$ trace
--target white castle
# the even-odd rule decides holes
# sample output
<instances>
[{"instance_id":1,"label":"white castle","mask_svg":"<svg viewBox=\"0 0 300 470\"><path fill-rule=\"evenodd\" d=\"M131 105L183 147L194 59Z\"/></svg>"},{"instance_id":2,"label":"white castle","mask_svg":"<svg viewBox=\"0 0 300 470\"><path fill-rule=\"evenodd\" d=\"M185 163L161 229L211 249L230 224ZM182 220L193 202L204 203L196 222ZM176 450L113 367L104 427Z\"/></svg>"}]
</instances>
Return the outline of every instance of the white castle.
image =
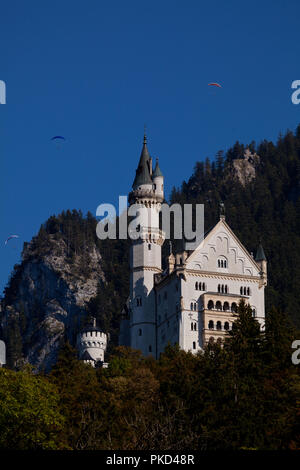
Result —
<instances>
[{"instance_id":1,"label":"white castle","mask_svg":"<svg viewBox=\"0 0 300 470\"><path fill-rule=\"evenodd\" d=\"M263 248L259 246L255 259L242 244L227 224L223 210L217 224L206 234L198 247L193 251L184 251L174 256L170 251L167 270L162 271L162 246L164 242L164 234L159 227L159 213L164 197L164 179L157 160L154 171L152 167L152 159L148 153L146 137L144 135L144 143L135 178L129 197L129 203L143 204L148 209L148 216L140 227L140 239L132 241L130 251L130 294L121 319L119 343L142 351L144 356L151 355L157 359L169 342L172 346L177 343L183 350L195 353L202 350L208 341L220 341L232 327L235 320L234 314L242 298L251 306L253 314L263 329L265 316L264 289L267 284L267 263ZM152 220L149 228L148 220Z\"/></svg>"}]
</instances>

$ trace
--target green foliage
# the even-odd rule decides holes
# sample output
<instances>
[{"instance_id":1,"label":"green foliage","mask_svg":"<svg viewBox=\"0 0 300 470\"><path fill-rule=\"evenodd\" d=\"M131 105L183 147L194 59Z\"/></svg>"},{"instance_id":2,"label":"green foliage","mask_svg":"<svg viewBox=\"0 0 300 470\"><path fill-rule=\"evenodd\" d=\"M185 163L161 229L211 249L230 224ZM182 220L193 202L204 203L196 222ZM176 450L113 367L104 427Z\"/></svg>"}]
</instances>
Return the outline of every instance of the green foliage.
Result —
<instances>
[{"instance_id":1,"label":"green foliage","mask_svg":"<svg viewBox=\"0 0 300 470\"><path fill-rule=\"evenodd\" d=\"M300 449L300 380L299 367L291 363L291 341L298 337L297 332L291 328L284 315L273 310L267 317L269 329L266 333L261 330L249 307L242 302L239 306L235 326L228 335L223 346L209 343L203 352L196 355L182 351L178 346L168 346L159 359L143 358L140 351L125 347L118 347L112 352L108 369L95 369L77 359L75 350L67 342L62 348L56 365L48 376L33 375L28 371L16 372L0 369L0 448L55 448L95 450L153 450L158 451L268 449Z\"/></svg>"},{"instance_id":2,"label":"green foliage","mask_svg":"<svg viewBox=\"0 0 300 470\"><path fill-rule=\"evenodd\" d=\"M59 410L59 404L60 398L57 388L49 383L47 379L41 376L33 376L29 368L19 372L14 372L7 369L0 369L0 449L25 450L30 450L59 449L63 447L63 438L61 432L64 425L64 419Z\"/></svg>"}]
</instances>

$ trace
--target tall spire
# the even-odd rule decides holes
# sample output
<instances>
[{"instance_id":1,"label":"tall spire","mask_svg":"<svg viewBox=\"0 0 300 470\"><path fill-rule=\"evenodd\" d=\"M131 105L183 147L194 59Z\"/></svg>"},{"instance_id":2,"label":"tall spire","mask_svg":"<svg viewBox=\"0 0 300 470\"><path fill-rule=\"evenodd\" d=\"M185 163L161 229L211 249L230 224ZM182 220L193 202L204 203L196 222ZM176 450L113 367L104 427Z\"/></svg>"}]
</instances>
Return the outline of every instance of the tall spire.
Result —
<instances>
[{"instance_id":1,"label":"tall spire","mask_svg":"<svg viewBox=\"0 0 300 470\"><path fill-rule=\"evenodd\" d=\"M150 156L147 147L147 141L146 132L144 129L144 134L143 145L141 154L134 182L132 186L134 190L137 186L144 184L152 184L152 180L150 174Z\"/></svg>"},{"instance_id":2,"label":"tall spire","mask_svg":"<svg viewBox=\"0 0 300 470\"><path fill-rule=\"evenodd\" d=\"M223 202L221 201L219 204L219 213L220 219L226 220L225 219L225 206Z\"/></svg>"}]
</instances>

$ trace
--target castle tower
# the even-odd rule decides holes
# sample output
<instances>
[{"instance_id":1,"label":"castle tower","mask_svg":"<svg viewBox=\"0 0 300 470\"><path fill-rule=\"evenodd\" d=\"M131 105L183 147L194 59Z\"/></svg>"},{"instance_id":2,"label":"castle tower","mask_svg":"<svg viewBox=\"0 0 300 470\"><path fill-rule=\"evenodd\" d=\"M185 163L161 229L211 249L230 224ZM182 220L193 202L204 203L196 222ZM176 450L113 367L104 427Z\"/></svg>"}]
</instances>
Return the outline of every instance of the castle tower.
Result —
<instances>
[{"instance_id":1,"label":"castle tower","mask_svg":"<svg viewBox=\"0 0 300 470\"><path fill-rule=\"evenodd\" d=\"M107 335L100 330L96 325L96 318L93 319L93 324L84 328L78 335L77 340L77 347L79 351L79 358L85 362L91 364L94 368L98 361L104 363L104 354L106 350L107 344Z\"/></svg>"},{"instance_id":2,"label":"castle tower","mask_svg":"<svg viewBox=\"0 0 300 470\"><path fill-rule=\"evenodd\" d=\"M130 207L129 211L138 205L139 229L139 238L131 241L130 258L130 300L129 304L130 320L130 343L133 348L140 349L145 356L150 355L156 356L156 311L154 285L154 275L161 272L161 247L164 241L164 234L159 228L159 212L164 199L163 182L163 176L157 163L154 172L152 172L152 161L147 148L147 140L145 135L143 146L135 178L129 198Z\"/></svg>"}]
</instances>

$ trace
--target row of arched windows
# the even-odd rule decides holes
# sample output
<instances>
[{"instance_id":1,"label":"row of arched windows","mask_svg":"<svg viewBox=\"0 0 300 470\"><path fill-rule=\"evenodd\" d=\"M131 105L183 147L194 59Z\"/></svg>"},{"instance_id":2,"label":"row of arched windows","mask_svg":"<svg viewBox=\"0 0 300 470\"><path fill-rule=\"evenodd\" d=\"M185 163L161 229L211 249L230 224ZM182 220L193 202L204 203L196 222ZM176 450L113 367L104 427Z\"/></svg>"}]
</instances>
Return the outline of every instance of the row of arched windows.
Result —
<instances>
[{"instance_id":1,"label":"row of arched windows","mask_svg":"<svg viewBox=\"0 0 300 470\"><path fill-rule=\"evenodd\" d=\"M197 323L196 322L192 322L191 325L191 330L193 331L197 331Z\"/></svg>"},{"instance_id":2,"label":"row of arched windows","mask_svg":"<svg viewBox=\"0 0 300 470\"><path fill-rule=\"evenodd\" d=\"M206 289L205 283L197 282L195 284L195 288L196 290L205 291Z\"/></svg>"},{"instance_id":3,"label":"row of arched windows","mask_svg":"<svg viewBox=\"0 0 300 470\"><path fill-rule=\"evenodd\" d=\"M216 301L218 302L214 303L213 300L209 300L207 307L210 310L215 310L226 311L237 312L237 305L234 301L231 305L227 301L222 304L221 301Z\"/></svg>"},{"instance_id":4,"label":"row of arched windows","mask_svg":"<svg viewBox=\"0 0 300 470\"><path fill-rule=\"evenodd\" d=\"M191 310L193 311L197 311L197 303L195 302L191 302L190 307Z\"/></svg>"},{"instance_id":5,"label":"row of arched windows","mask_svg":"<svg viewBox=\"0 0 300 470\"><path fill-rule=\"evenodd\" d=\"M222 330L228 331L230 328L229 322L228 321L224 322L224 325L222 329L222 325L221 321L217 321L216 324L216 330ZM211 330L215 329L214 321L212 320L210 320L208 324L208 328Z\"/></svg>"},{"instance_id":6,"label":"row of arched windows","mask_svg":"<svg viewBox=\"0 0 300 470\"><path fill-rule=\"evenodd\" d=\"M240 289L240 293L241 295L245 295L249 296L251 293L250 289L249 287L245 287L241 286Z\"/></svg>"},{"instance_id":7,"label":"row of arched windows","mask_svg":"<svg viewBox=\"0 0 300 470\"><path fill-rule=\"evenodd\" d=\"M229 291L228 286L226 285L222 285L218 284L218 292L221 293L228 293Z\"/></svg>"}]
</instances>

